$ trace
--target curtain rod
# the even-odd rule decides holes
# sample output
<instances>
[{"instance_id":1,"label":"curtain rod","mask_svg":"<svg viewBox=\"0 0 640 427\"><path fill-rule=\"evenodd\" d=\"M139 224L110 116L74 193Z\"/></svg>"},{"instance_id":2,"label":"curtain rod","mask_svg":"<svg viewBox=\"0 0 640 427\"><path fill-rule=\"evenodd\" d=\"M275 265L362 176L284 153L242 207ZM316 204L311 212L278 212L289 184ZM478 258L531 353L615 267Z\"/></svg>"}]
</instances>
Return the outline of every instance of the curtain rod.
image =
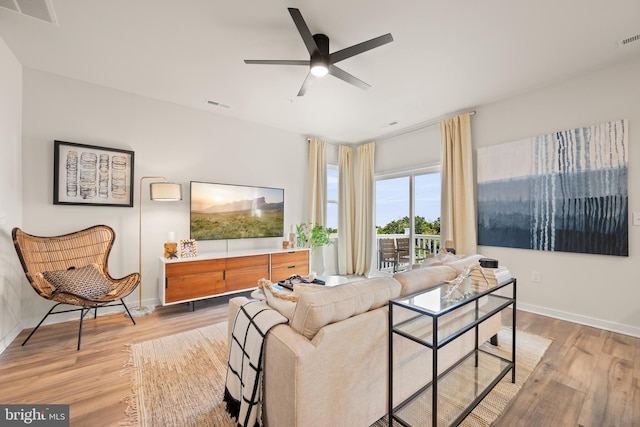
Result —
<instances>
[{"instance_id":1,"label":"curtain rod","mask_svg":"<svg viewBox=\"0 0 640 427\"><path fill-rule=\"evenodd\" d=\"M432 120L415 126L396 133L391 133L385 136L374 138L368 142L380 142L423 129L439 124L443 120L451 118L464 113L457 113L457 114L442 116L438 118ZM366 143L365 141L358 143L353 144L343 143L338 143L327 141L323 139L326 144L337 146L344 145L351 146L355 146L360 145ZM477 115L476 110L472 110L468 112L470 116ZM307 137L307 142L310 142L311 137Z\"/></svg>"},{"instance_id":2,"label":"curtain rod","mask_svg":"<svg viewBox=\"0 0 640 427\"><path fill-rule=\"evenodd\" d=\"M342 145L350 145L352 144L344 143L338 143L330 141L325 140L327 139L317 137L312 137L314 138L324 141L326 144L331 145L338 147ZM308 137L306 139L308 143L313 138L311 137Z\"/></svg>"},{"instance_id":3,"label":"curtain rod","mask_svg":"<svg viewBox=\"0 0 640 427\"><path fill-rule=\"evenodd\" d=\"M416 131L437 125L442 121L456 116L465 113L458 113L460 114L449 115L438 118L425 123L423 123L396 133L392 133L382 137L375 139L376 142L379 142L390 139ZM472 110L468 112L470 116L476 115L476 110Z\"/></svg>"},{"instance_id":4,"label":"curtain rod","mask_svg":"<svg viewBox=\"0 0 640 427\"><path fill-rule=\"evenodd\" d=\"M345 142L339 142L327 141L326 139L317 137L318 136L308 136L307 138L307 142L311 142L311 138L315 138L318 139L328 145L332 145L335 147L339 147L342 145L350 146L354 147L357 145L347 143Z\"/></svg>"}]
</instances>

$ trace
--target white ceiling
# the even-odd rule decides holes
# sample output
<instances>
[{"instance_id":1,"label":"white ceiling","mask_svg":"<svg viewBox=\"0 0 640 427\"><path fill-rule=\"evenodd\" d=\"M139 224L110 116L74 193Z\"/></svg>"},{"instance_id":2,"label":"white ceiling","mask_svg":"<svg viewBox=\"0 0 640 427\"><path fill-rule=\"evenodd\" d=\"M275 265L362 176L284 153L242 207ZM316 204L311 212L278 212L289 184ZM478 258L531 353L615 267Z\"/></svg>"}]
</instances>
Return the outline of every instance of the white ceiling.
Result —
<instances>
[{"instance_id":1,"label":"white ceiling","mask_svg":"<svg viewBox=\"0 0 640 427\"><path fill-rule=\"evenodd\" d=\"M117 89L336 142L359 143L410 129L443 116L520 94L640 56L640 41L620 48L617 41L640 34L640 0L456 0L348 0L302 1L263 0L259 1L185 0L50 0L59 25L49 23L0 8L0 35L24 66ZM332 52L390 32L395 41L339 63L341 68L373 86L367 92L330 76L314 82L304 97L296 97L308 70L302 66L245 65L243 59L309 59L306 49L286 8L298 7L312 32L329 35ZM207 99L231 106L227 109L206 104Z\"/></svg>"}]
</instances>

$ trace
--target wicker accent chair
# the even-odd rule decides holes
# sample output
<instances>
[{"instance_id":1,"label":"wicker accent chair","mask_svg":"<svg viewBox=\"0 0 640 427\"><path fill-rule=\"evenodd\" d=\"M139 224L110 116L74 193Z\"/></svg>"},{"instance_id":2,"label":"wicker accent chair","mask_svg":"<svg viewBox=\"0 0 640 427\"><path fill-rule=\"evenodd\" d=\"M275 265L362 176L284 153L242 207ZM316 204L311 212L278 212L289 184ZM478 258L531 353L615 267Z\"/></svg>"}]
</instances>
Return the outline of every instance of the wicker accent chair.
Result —
<instances>
[{"instance_id":1,"label":"wicker accent chair","mask_svg":"<svg viewBox=\"0 0 640 427\"><path fill-rule=\"evenodd\" d=\"M17 228L12 229L12 236L15 248L26 276L33 289L43 298L57 302L42 319L21 345L26 343L49 315L77 311L81 310L77 349L80 350L83 319L94 308L94 318L97 318L97 307L102 307L122 305L135 326L135 321L123 299L133 291L140 282L140 273L133 273L119 279L114 279L109 275L107 262L115 237L114 229L105 225L98 225L80 231L60 236L42 237L30 235ZM61 304L76 306L80 308L53 312Z\"/></svg>"}]
</instances>

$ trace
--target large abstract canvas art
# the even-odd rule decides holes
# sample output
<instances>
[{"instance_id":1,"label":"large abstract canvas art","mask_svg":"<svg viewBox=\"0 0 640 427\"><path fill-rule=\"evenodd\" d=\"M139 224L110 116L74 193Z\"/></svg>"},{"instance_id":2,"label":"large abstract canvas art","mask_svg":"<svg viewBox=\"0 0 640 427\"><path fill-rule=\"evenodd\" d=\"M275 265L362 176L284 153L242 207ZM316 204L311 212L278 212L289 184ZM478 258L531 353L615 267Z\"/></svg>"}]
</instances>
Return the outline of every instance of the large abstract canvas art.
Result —
<instances>
[{"instance_id":1,"label":"large abstract canvas art","mask_svg":"<svg viewBox=\"0 0 640 427\"><path fill-rule=\"evenodd\" d=\"M627 189L628 125L626 119L547 134L518 141L477 149L478 244L481 245L620 256L628 256L628 193Z\"/></svg>"}]
</instances>

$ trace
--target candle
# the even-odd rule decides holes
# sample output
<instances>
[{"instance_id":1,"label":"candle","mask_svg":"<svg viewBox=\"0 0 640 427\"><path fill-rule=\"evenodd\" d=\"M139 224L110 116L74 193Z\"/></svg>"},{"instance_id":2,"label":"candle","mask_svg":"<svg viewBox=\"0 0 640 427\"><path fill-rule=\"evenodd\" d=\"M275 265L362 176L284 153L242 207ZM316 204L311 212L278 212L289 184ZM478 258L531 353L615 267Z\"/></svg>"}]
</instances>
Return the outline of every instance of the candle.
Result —
<instances>
[{"instance_id":1,"label":"candle","mask_svg":"<svg viewBox=\"0 0 640 427\"><path fill-rule=\"evenodd\" d=\"M169 233L168 231L168 237L167 242L170 243L176 242L176 233L174 231L170 231Z\"/></svg>"}]
</instances>

